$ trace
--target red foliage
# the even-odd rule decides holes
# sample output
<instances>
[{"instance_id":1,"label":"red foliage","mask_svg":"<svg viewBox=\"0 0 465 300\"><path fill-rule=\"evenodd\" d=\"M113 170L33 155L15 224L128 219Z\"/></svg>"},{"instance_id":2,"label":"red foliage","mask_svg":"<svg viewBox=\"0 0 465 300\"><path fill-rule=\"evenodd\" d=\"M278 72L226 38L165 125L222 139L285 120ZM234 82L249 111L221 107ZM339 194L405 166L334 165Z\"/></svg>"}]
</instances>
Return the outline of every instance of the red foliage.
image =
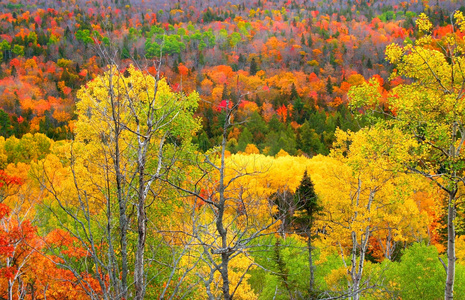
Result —
<instances>
[{"instance_id":1,"label":"red foliage","mask_svg":"<svg viewBox=\"0 0 465 300\"><path fill-rule=\"evenodd\" d=\"M223 99L217 107L216 109L219 113L220 112L226 109L226 108L229 102L229 108L232 108L232 104L233 105L231 101L224 100Z\"/></svg>"},{"instance_id":2,"label":"red foliage","mask_svg":"<svg viewBox=\"0 0 465 300\"><path fill-rule=\"evenodd\" d=\"M4 186L9 187L13 185L21 185L23 184L23 180L20 178L15 176L11 176L4 172L4 170L0 170L0 188L3 188ZM0 218L2 217L0 214Z\"/></svg>"}]
</instances>

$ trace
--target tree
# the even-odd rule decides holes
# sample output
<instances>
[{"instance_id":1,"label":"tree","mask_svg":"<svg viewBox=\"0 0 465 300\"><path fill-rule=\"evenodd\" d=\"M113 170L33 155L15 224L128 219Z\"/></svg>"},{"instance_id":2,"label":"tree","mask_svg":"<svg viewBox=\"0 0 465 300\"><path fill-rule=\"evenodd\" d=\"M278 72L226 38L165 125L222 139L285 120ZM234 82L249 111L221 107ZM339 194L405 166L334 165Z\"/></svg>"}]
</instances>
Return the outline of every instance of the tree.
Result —
<instances>
[{"instance_id":1,"label":"tree","mask_svg":"<svg viewBox=\"0 0 465 300\"><path fill-rule=\"evenodd\" d=\"M323 208L319 202L314 189L313 183L305 170L305 172L300 184L295 193L296 208L295 215L293 218L293 223L300 234L306 235L309 258L310 277L309 282L309 290L311 296L314 292L314 267L312 254L314 249L312 245L313 240L318 236L315 232L316 223L318 215L321 215Z\"/></svg>"},{"instance_id":2,"label":"tree","mask_svg":"<svg viewBox=\"0 0 465 300\"><path fill-rule=\"evenodd\" d=\"M276 221L271 216L271 206L263 190L255 191L256 183L260 176L269 166L266 162L257 160L257 154L251 155L235 155L227 158L226 149L228 134L234 125L233 120L241 101L233 102L225 99L224 112L224 117L221 122L222 128L222 134L219 146L201 155L197 162L197 171L192 171L189 180L166 181L181 192L195 197L194 207L200 206L199 214L191 223L192 228L188 235L195 237L202 248L197 252L205 266L199 275L204 283L205 289L208 299L215 299L216 295L211 284L215 281L221 289L222 298L230 300L241 291L248 292L250 298L257 298L244 281L250 276L247 272L255 266L253 260L248 257L247 250L255 239L270 233ZM220 282L216 282L218 272L220 277Z\"/></svg>"},{"instance_id":3,"label":"tree","mask_svg":"<svg viewBox=\"0 0 465 300\"><path fill-rule=\"evenodd\" d=\"M258 70L258 67L256 62L255 57L253 57L250 63L250 72L249 70L250 75L254 76L254 74L255 76Z\"/></svg>"},{"instance_id":4,"label":"tree","mask_svg":"<svg viewBox=\"0 0 465 300\"><path fill-rule=\"evenodd\" d=\"M35 234L36 228L31 225L30 221L19 218L11 214L11 208L0 202L0 272L1 276L0 285L3 288L2 295L6 299L12 300L16 289L24 297L26 287L22 281L22 275L29 264L31 258L35 252L34 248L38 242Z\"/></svg>"},{"instance_id":5,"label":"tree","mask_svg":"<svg viewBox=\"0 0 465 300\"><path fill-rule=\"evenodd\" d=\"M412 179L405 174L392 172L396 165L391 159L384 157L383 153L397 152L402 147L394 148L392 144L401 145L407 148L413 144L397 131L384 131L377 128L365 128L355 133L337 130L336 139L330 155L324 167L325 177L320 179L316 183L317 191L322 203L327 220L331 227L326 232L324 243L332 246L339 254L347 272L342 279L347 282L347 290L341 293L346 297L354 299L360 299L364 292L376 288L376 284L365 276L366 261L373 235L382 230L387 220L391 220L399 214L393 207L399 206L403 208L404 203L413 192ZM411 227L407 225L405 229L399 228L399 240L411 232ZM414 213L419 213L417 208Z\"/></svg>"},{"instance_id":6,"label":"tree","mask_svg":"<svg viewBox=\"0 0 465 300\"><path fill-rule=\"evenodd\" d=\"M412 140L411 148L401 154L391 152L387 154L401 161L405 171L417 173L431 180L447 195L447 260L447 264L443 264L447 274L444 295L445 299L453 299L455 275L455 248L457 207L465 178L463 174L464 169L462 148L465 141L465 108L464 104L465 88L465 75L463 71L465 64L465 51L461 45L464 41L463 34L458 34L454 31L441 39L431 37L432 25L424 13L416 20L421 36L414 44L408 43L403 47L396 44L389 45L386 50L387 59L396 66L397 72L392 73L392 78L399 76L410 78L413 82L409 84L400 84L389 93L386 102L378 81L374 80L352 89L349 95L353 107L361 108L374 117L374 121L388 128L394 128ZM465 32L465 16L458 10L454 15L458 31Z\"/></svg>"},{"instance_id":7,"label":"tree","mask_svg":"<svg viewBox=\"0 0 465 300\"><path fill-rule=\"evenodd\" d=\"M333 93L333 86L332 81L330 76L328 76L326 86L326 90L329 95L332 95Z\"/></svg>"},{"instance_id":8,"label":"tree","mask_svg":"<svg viewBox=\"0 0 465 300\"><path fill-rule=\"evenodd\" d=\"M277 205L278 213L275 217L281 221L281 227L279 230L284 238L287 232L293 232L307 238L307 249L309 256L308 260L310 272L308 290L310 297L314 297L318 294L315 290L315 266L313 262L313 258L314 248L312 243L318 235L316 230L317 224L317 217L322 214L323 207L319 203L314 187L313 183L305 170L303 177L294 193L287 189L283 189L279 190L270 197L273 203ZM276 253L279 257L279 248L277 244ZM278 259L278 266L280 264Z\"/></svg>"},{"instance_id":9,"label":"tree","mask_svg":"<svg viewBox=\"0 0 465 300\"><path fill-rule=\"evenodd\" d=\"M199 128L199 120L192 117L197 104L198 94L194 92L187 96L181 93L173 93L164 79L158 79L131 66L124 70L120 70L117 65L110 65L105 73L81 88L77 95L80 100L77 106L78 119L75 131L76 135L74 143L70 147L72 152L63 160L71 162L69 166L61 166L59 159L45 163L41 183L48 190L57 204L52 210L61 209L67 217L80 225L76 231L72 226L65 226L91 254L101 291L105 299L128 298L130 286L134 286L135 299L143 299L146 293L147 277L146 261L147 237L153 236L155 229L148 229L148 212L156 214L157 209L163 209L163 205L170 205L166 197L166 190L160 179L168 175L173 164L181 165L178 155L195 152L191 142L191 137ZM75 202L63 197L54 178L54 170L46 164L54 164L57 168L66 170L68 185ZM104 252L96 245L99 235L105 242ZM129 239L130 226L136 228L136 240ZM130 281L132 272L134 284ZM131 260L134 265L133 270L130 264ZM101 278L109 278L107 282ZM136 215L132 218L131 211Z\"/></svg>"},{"instance_id":10,"label":"tree","mask_svg":"<svg viewBox=\"0 0 465 300\"><path fill-rule=\"evenodd\" d=\"M11 126L10 116L4 111L0 109L0 135L6 138L10 136L12 133L13 132Z\"/></svg>"},{"instance_id":11,"label":"tree","mask_svg":"<svg viewBox=\"0 0 465 300\"><path fill-rule=\"evenodd\" d=\"M420 243L416 243L404 250L401 261L402 262L394 264L390 270L389 279L393 281L394 277L399 285L399 296L403 299L425 299L433 297L438 300L443 293L443 289L437 282L444 282L444 276L442 275L441 264L437 259L438 255L438 251L436 247L423 245ZM428 273L428 277L424 275Z\"/></svg>"}]
</instances>

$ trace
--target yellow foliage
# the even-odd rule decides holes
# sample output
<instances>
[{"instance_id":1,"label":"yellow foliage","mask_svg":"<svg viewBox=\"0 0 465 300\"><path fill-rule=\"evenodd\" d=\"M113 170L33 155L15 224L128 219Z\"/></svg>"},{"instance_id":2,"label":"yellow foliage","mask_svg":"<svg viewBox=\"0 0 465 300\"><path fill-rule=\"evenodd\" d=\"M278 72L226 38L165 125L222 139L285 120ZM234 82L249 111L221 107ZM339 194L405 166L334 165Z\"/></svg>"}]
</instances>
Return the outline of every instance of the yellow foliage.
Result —
<instances>
[{"instance_id":1,"label":"yellow foliage","mask_svg":"<svg viewBox=\"0 0 465 300\"><path fill-rule=\"evenodd\" d=\"M276 155L276 157L289 156L289 152L288 154L285 150L281 149Z\"/></svg>"},{"instance_id":2,"label":"yellow foliage","mask_svg":"<svg viewBox=\"0 0 465 300\"><path fill-rule=\"evenodd\" d=\"M418 26L419 30L423 32L427 32L431 30L432 28L432 24L428 17L423 13L421 13L419 17L416 21L416 25Z\"/></svg>"}]
</instances>

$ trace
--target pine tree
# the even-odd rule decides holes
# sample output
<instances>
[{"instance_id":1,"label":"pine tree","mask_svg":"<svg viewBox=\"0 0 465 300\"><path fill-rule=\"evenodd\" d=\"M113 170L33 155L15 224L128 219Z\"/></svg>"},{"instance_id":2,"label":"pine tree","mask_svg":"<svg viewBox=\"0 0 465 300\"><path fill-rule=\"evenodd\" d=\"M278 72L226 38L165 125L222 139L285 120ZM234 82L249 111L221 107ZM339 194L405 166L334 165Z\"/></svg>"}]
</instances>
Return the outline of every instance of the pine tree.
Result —
<instances>
[{"instance_id":1,"label":"pine tree","mask_svg":"<svg viewBox=\"0 0 465 300\"><path fill-rule=\"evenodd\" d=\"M298 98L299 96L294 83L292 83L291 89L290 100L293 100Z\"/></svg>"},{"instance_id":2,"label":"pine tree","mask_svg":"<svg viewBox=\"0 0 465 300\"><path fill-rule=\"evenodd\" d=\"M250 65L250 75L254 76L254 74L255 76L258 70L258 68L255 58L252 58Z\"/></svg>"},{"instance_id":3,"label":"pine tree","mask_svg":"<svg viewBox=\"0 0 465 300\"><path fill-rule=\"evenodd\" d=\"M332 78L328 76L327 80L326 89L328 94L331 95L333 94L333 87L331 79Z\"/></svg>"},{"instance_id":4,"label":"pine tree","mask_svg":"<svg viewBox=\"0 0 465 300\"><path fill-rule=\"evenodd\" d=\"M313 45L312 35L310 34L308 38L308 42L306 43L308 43L308 47L311 48Z\"/></svg>"},{"instance_id":5,"label":"pine tree","mask_svg":"<svg viewBox=\"0 0 465 300\"><path fill-rule=\"evenodd\" d=\"M310 296L315 292L314 285L314 269L312 253L314 248L313 249L312 242L318 235L314 233L315 229L315 222L322 212L322 206L318 203L318 198L315 192L313 183L307 173L306 170L300 184L295 193L296 210L292 221L295 228L299 233L307 237L307 244L309 255L309 265L310 271L309 288Z\"/></svg>"}]
</instances>

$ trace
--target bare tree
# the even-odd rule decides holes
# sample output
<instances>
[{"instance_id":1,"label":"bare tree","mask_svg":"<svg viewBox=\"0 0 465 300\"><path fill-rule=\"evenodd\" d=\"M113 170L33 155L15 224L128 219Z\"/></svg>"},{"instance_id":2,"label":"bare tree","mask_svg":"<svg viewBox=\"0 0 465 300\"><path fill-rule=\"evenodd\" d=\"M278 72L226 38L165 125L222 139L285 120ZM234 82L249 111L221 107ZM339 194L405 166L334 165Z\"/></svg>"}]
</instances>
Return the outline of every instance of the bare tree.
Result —
<instances>
[{"instance_id":1,"label":"bare tree","mask_svg":"<svg viewBox=\"0 0 465 300\"><path fill-rule=\"evenodd\" d=\"M194 204L202 206L201 212L211 214L214 218L204 223L192 223L192 230L190 234L194 236L202 250L200 254L203 262L207 265L209 270L207 274L199 274L204 283L208 299L214 299L215 295L211 289L211 285L214 281L214 273L219 272L221 280L222 299L233 299L234 296L247 273L255 264L251 258L249 265L241 275L237 283L233 287L230 278L230 262L240 255L248 256L247 251L251 246L251 242L261 236L270 234L271 229L277 220L272 218L272 205L264 207L259 203L261 195L255 195L249 192L246 187L239 183L240 179L257 175L266 171L266 170L257 166L241 164L227 165L226 160L226 145L229 129L237 124L233 124L234 115L240 103L227 100L224 109L224 119L221 144L216 148L200 155L196 163L200 172L197 180L187 184L180 181L165 181L175 187L182 193L193 196L197 199ZM269 217L266 222L259 221L253 211L257 209L266 209Z\"/></svg>"}]
</instances>

